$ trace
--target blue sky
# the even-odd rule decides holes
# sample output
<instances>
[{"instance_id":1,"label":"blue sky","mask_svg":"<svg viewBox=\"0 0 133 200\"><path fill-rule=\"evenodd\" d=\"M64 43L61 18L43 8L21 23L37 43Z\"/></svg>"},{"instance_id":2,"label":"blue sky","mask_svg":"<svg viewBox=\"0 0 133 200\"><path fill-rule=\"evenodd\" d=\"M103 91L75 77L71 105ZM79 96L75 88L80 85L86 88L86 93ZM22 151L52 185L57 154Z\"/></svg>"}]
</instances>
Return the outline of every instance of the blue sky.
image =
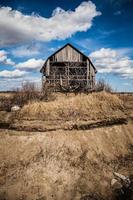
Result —
<instances>
[{"instance_id":1,"label":"blue sky","mask_svg":"<svg viewBox=\"0 0 133 200\"><path fill-rule=\"evenodd\" d=\"M0 90L11 90L21 86L24 81L36 82L37 86L41 84L41 75L38 71L48 56L68 42L71 43L78 48L84 53L91 58L98 71L96 79L103 78L112 85L113 88L118 91L133 91L133 0L93 0L89 1L73 0L44 0L33 0L29 1L25 0L0 0Z\"/></svg>"}]
</instances>

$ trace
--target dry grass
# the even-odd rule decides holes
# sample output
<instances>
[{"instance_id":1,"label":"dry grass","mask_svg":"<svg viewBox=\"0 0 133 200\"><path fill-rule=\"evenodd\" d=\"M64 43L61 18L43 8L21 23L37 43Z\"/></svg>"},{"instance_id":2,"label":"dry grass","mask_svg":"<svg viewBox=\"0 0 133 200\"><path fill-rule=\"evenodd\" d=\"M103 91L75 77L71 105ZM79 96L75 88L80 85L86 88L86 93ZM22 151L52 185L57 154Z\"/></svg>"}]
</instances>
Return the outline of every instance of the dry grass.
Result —
<instances>
[{"instance_id":1,"label":"dry grass","mask_svg":"<svg viewBox=\"0 0 133 200\"><path fill-rule=\"evenodd\" d=\"M0 98L3 97L7 98L5 97L9 98L7 97L12 97L15 93L16 92L0 92Z\"/></svg>"},{"instance_id":2,"label":"dry grass","mask_svg":"<svg viewBox=\"0 0 133 200\"><path fill-rule=\"evenodd\" d=\"M103 92L99 93L95 93L87 95L85 94L78 95L76 96L72 95L68 96L60 95L57 97L56 101L46 102L31 102L23 107L19 115L20 119L39 119L48 121L49 120L62 120L66 121L85 120L93 120L124 116L123 111L124 108L123 101L119 99L120 98L115 95L114 95L108 93Z\"/></svg>"},{"instance_id":3,"label":"dry grass","mask_svg":"<svg viewBox=\"0 0 133 200\"><path fill-rule=\"evenodd\" d=\"M0 130L0 199L15 200L21 199L28 200L34 199L35 200L68 200L72 199L75 200L80 199L81 196L92 192L99 192L105 199L109 199L112 195L110 186L110 182L113 177L113 172L115 171L127 175L132 174L132 159L130 149L129 147L133 144L133 136L132 131L133 125L131 120L127 125L121 125L97 128L90 130L68 130L59 130L64 122L69 123L77 121L74 123L80 125L80 120L84 123L93 120L101 120L115 117L115 118L124 116L124 110L125 108L123 102L117 95L101 92L102 93L84 94L74 96L74 94L70 94L66 96L62 94L55 94L56 100L49 102L31 102L24 106L19 113L14 113L15 120L11 123L18 121L18 126L27 127L31 126L39 130L41 126L50 129L54 127L56 131L38 132L32 132L8 130ZM2 120L7 121L11 121L13 113L10 113L2 112L1 115Z\"/></svg>"},{"instance_id":4,"label":"dry grass","mask_svg":"<svg viewBox=\"0 0 133 200\"><path fill-rule=\"evenodd\" d=\"M132 158L131 160L123 158L129 158L129 145L133 143L132 125L128 125L116 126L84 131L59 131L43 133L38 132L33 134L32 133L20 132L4 130L0 132L0 195L0 199L13 200L18 200L22 199L27 200L71 200L79 200L81 196L91 192L98 192L107 198L104 199L110 199L111 193L110 183L113 176L114 171L127 175L132 174Z\"/></svg>"},{"instance_id":5,"label":"dry grass","mask_svg":"<svg viewBox=\"0 0 133 200\"><path fill-rule=\"evenodd\" d=\"M131 118L133 119L133 94L119 94L119 98L124 102L125 110L126 115Z\"/></svg>"},{"instance_id":6,"label":"dry grass","mask_svg":"<svg viewBox=\"0 0 133 200\"><path fill-rule=\"evenodd\" d=\"M47 100L48 98L45 94L40 91L34 83L31 83L27 82L21 85L23 86L19 89L16 89L16 91L11 93L12 92L6 92L0 93L0 111L11 111L11 107L15 105L22 107L30 101L35 101ZM51 97L50 95L49 98Z\"/></svg>"}]
</instances>

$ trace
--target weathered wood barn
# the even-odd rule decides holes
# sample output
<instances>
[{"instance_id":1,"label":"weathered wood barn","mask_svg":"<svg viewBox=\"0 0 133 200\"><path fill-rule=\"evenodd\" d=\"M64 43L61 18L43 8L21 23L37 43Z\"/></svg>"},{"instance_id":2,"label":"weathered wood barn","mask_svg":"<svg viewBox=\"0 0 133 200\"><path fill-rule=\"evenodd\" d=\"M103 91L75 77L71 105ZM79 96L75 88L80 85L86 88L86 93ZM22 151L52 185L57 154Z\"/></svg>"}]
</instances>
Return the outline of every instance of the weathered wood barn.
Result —
<instances>
[{"instance_id":1,"label":"weathered wood barn","mask_svg":"<svg viewBox=\"0 0 133 200\"><path fill-rule=\"evenodd\" d=\"M54 91L71 91L90 90L94 88L95 86L95 79L96 69L90 59L85 55L73 46L72 45L68 43L49 57L48 58L44 64L40 71L42 74L42 80L44 90L46 88L44 87L50 88Z\"/></svg>"}]
</instances>

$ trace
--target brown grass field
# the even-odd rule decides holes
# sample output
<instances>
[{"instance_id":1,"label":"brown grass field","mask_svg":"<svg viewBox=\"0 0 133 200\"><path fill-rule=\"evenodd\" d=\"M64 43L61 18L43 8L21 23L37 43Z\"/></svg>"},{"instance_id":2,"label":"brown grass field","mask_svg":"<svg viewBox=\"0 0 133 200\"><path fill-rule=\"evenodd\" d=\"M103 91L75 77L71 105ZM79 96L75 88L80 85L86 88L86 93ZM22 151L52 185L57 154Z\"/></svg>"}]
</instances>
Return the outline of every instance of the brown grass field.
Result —
<instances>
[{"instance_id":1,"label":"brown grass field","mask_svg":"<svg viewBox=\"0 0 133 200\"><path fill-rule=\"evenodd\" d=\"M102 93L82 94L75 95L71 94L66 95L62 94L56 94L52 100L48 102L42 102L32 101L27 104L18 112L12 112L0 111L0 196L0 200L79 200L82 196L93 193L97 193L106 200L113 200L113 193L110 184L113 177L113 172L117 172L127 175L133 174L133 95L120 95L101 92Z\"/></svg>"}]
</instances>

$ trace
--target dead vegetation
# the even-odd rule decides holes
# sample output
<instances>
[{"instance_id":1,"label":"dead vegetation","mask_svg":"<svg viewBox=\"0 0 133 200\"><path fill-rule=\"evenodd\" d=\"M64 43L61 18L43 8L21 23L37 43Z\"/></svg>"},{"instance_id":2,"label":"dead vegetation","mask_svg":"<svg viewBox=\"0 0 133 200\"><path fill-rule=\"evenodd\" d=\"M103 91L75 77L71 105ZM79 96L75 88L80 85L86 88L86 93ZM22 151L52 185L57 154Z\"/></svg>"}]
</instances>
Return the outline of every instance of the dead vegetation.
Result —
<instances>
[{"instance_id":1,"label":"dead vegetation","mask_svg":"<svg viewBox=\"0 0 133 200\"><path fill-rule=\"evenodd\" d=\"M99 92L101 93L81 94L75 95L71 93L66 95L61 93L54 93L54 100L48 101L43 101L33 100L29 101L26 105L24 105L20 111L12 113L8 119L8 126L9 128L17 130L34 131L50 131L60 129L66 130L79 129L90 129L90 128L116 124L126 123L126 116L124 111L125 107L123 101L116 95L105 92ZM7 125L3 123L3 120L0 120L0 123L3 127Z\"/></svg>"},{"instance_id":2,"label":"dead vegetation","mask_svg":"<svg viewBox=\"0 0 133 200\"><path fill-rule=\"evenodd\" d=\"M60 95L56 95L56 93L53 93L52 90L48 89L46 89L43 92L39 90L37 86L34 83L26 82L24 83L23 83L20 89L16 89L14 92L10 93L0 93L0 111L11 111L11 107L15 105L22 107L27 104L35 101L40 103L40 101L46 102L53 101ZM109 93L113 91L110 85L107 83L102 79L100 79L97 83L94 91L104 91ZM69 91L68 93L65 92L65 95L70 95ZM71 94L79 94L78 90L77 92ZM82 93L82 95L80 96L82 96L86 93ZM63 97L63 94L62 95Z\"/></svg>"},{"instance_id":3,"label":"dead vegetation","mask_svg":"<svg viewBox=\"0 0 133 200\"><path fill-rule=\"evenodd\" d=\"M39 119L47 121L48 120L57 120L68 121L85 120L83 121L90 120L95 120L108 118L124 116L123 112L124 108L124 105L122 101L115 95L110 94L108 93L102 92L102 93L84 94L73 96L72 95L68 96L62 95L55 100L57 101L47 102L30 102L22 108L22 109L19 114L20 119Z\"/></svg>"},{"instance_id":4,"label":"dead vegetation","mask_svg":"<svg viewBox=\"0 0 133 200\"><path fill-rule=\"evenodd\" d=\"M35 85L36 84L32 83L27 82L21 85L23 86L19 89L18 89L14 92L10 94L8 93L4 95L4 93L0 94L0 111L9 111L7 112L11 111L11 107L15 105L17 105L21 107L22 107L30 101L34 101L37 100L39 101L44 100L44 96L43 95L38 89Z\"/></svg>"},{"instance_id":5,"label":"dead vegetation","mask_svg":"<svg viewBox=\"0 0 133 200\"><path fill-rule=\"evenodd\" d=\"M86 200L104 199L113 200L113 194L111 190L110 183L114 171L124 174L126 176L132 173L133 152L132 146L133 142L132 123L128 118L133 110L132 103L133 96L129 97L103 92L87 94L67 94L56 93L50 101L40 99L38 102L38 96L29 94L25 96L23 91L22 100L27 99L19 112L10 112L0 111L0 125L3 125L0 130L0 199L5 200L16 200L20 199L27 200L77 200L81 199ZM21 102L19 99L17 102Z\"/></svg>"},{"instance_id":6,"label":"dead vegetation","mask_svg":"<svg viewBox=\"0 0 133 200\"><path fill-rule=\"evenodd\" d=\"M103 79L99 79L96 84L95 89L97 91L105 91L111 93L109 92L113 92L113 89L109 83L108 83Z\"/></svg>"},{"instance_id":7,"label":"dead vegetation","mask_svg":"<svg viewBox=\"0 0 133 200\"><path fill-rule=\"evenodd\" d=\"M130 94L119 94L118 97L123 101L125 108L125 112L127 116L133 119L133 94L132 93Z\"/></svg>"},{"instance_id":8,"label":"dead vegetation","mask_svg":"<svg viewBox=\"0 0 133 200\"><path fill-rule=\"evenodd\" d=\"M48 200L78 200L81 198L93 195L91 200L96 198L112 200L113 197L110 183L113 177L113 172L115 171L123 174L126 176L132 174L132 164L133 160L132 153L132 148L129 148L133 141L132 126L130 125L124 125L109 127L105 127L100 129L81 131L72 130L71 132L59 130L51 132L43 133L36 132L36 133L19 132L7 130L1 130L0 135L0 197L7 200L16 200L20 199L29 200L36 200L40 198Z\"/></svg>"},{"instance_id":9,"label":"dead vegetation","mask_svg":"<svg viewBox=\"0 0 133 200\"><path fill-rule=\"evenodd\" d=\"M30 101L34 101L37 100L39 101L43 99L42 93L40 92L34 83L31 83L27 82L21 85L23 86L21 88L17 90L16 94L13 96L13 100L14 104L21 106L22 106L26 104Z\"/></svg>"}]
</instances>

